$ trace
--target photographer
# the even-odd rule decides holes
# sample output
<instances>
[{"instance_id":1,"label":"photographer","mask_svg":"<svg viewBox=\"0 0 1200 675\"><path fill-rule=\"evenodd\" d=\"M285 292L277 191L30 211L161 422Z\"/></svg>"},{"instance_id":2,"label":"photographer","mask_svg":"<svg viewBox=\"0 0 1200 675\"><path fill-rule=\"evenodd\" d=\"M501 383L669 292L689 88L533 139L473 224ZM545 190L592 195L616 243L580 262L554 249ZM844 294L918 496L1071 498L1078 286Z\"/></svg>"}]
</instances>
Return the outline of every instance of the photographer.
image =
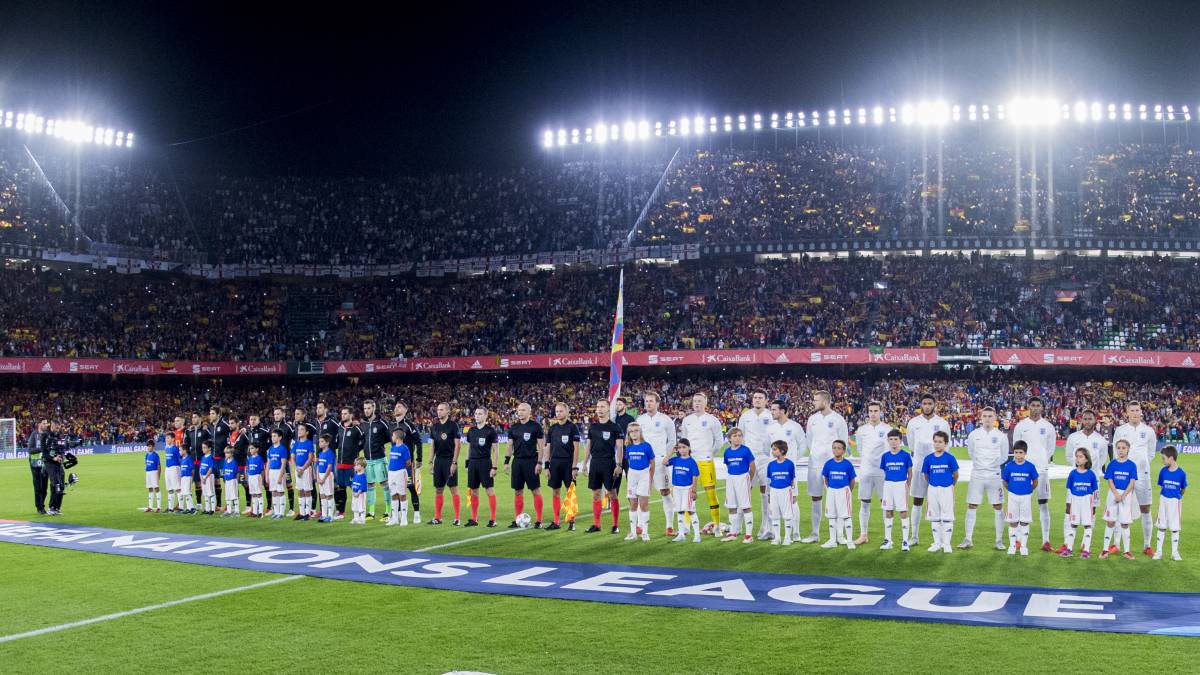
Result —
<instances>
[{"instance_id":1,"label":"photographer","mask_svg":"<svg viewBox=\"0 0 1200 675\"><path fill-rule=\"evenodd\" d=\"M49 488L49 507L46 512L50 515L59 515L66 490L64 464L66 460L67 441L61 430L58 421L50 422L50 428L45 437L42 452L43 471Z\"/></svg>"},{"instance_id":2,"label":"photographer","mask_svg":"<svg viewBox=\"0 0 1200 675\"><path fill-rule=\"evenodd\" d=\"M38 515L48 515L45 507L47 492L47 478L44 469L43 451L46 444L49 427L49 422L44 419L39 421L37 427L29 436L27 446L34 490L35 505Z\"/></svg>"}]
</instances>

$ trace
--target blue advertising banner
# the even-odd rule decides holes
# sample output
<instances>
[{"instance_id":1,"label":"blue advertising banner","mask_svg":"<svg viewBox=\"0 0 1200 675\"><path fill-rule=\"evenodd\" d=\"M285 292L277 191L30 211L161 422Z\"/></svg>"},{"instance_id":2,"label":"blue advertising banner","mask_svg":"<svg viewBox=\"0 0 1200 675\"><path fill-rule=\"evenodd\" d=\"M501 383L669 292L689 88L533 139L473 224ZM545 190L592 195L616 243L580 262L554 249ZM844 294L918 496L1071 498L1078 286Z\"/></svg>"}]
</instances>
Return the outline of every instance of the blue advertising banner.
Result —
<instances>
[{"instance_id":1,"label":"blue advertising banner","mask_svg":"<svg viewBox=\"0 0 1200 675\"><path fill-rule=\"evenodd\" d=\"M843 577L825 577L713 570L465 556L136 531L0 520L0 542L6 542L322 578L468 592L656 606L810 616L828 616L1129 633L1200 636L1200 594L1048 588Z\"/></svg>"}]
</instances>

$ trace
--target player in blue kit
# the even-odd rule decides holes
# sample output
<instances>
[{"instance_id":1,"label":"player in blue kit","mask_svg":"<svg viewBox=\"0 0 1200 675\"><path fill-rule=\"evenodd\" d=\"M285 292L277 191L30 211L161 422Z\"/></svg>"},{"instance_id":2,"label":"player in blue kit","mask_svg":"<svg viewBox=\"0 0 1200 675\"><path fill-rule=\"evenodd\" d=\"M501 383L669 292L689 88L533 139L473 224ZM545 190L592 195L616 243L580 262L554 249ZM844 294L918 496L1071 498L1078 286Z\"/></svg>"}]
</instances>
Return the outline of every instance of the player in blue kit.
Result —
<instances>
[{"instance_id":1,"label":"player in blue kit","mask_svg":"<svg viewBox=\"0 0 1200 675\"><path fill-rule=\"evenodd\" d=\"M901 447L901 432L892 428L887 434L888 450L883 453L880 459L880 468L883 472L884 483L880 501L884 512L884 540L880 547L881 551L893 548L892 539L894 515L899 513L901 522L901 551L908 551L910 546L910 521L908 517L908 496L912 478L913 461L911 455Z\"/></svg>"},{"instance_id":2,"label":"player in blue kit","mask_svg":"<svg viewBox=\"0 0 1200 675\"><path fill-rule=\"evenodd\" d=\"M180 450L172 434L166 434L166 440L167 446L164 453L164 464L165 468L164 475L167 493L167 513L178 513L182 507L181 500L177 501L179 496L180 470L179 466L180 458Z\"/></svg>"},{"instance_id":3,"label":"player in blue kit","mask_svg":"<svg viewBox=\"0 0 1200 675\"><path fill-rule=\"evenodd\" d=\"M250 498L251 515L262 519L263 513L263 498L265 463L263 458L259 453L259 447L252 443L248 447L248 455L246 467L246 476L248 491Z\"/></svg>"},{"instance_id":4,"label":"player in blue kit","mask_svg":"<svg viewBox=\"0 0 1200 675\"><path fill-rule=\"evenodd\" d=\"M389 516L385 522L385 526L399 525L405 527L408 523L408 484L411 468L411 451L404 442L406 430L398 426L392 433L392 444L388 451L387 476L387 481L392 503Z\"/></svg>"},{"instance_id":5,"label":"player in blue kit","mask_svg":"<svg viewBox=\"0 0 1200 675\"><path fill-rule=\"evenodd\" d=\"M312 509L312 494L314 483L313 475L314 471L315 450L313 441L309 437L309 428L307 424L296 424L296 438L291 445L292 462L294 469L294 489L298 496L298 508L294 520L310 520Z\"/></svg>"},{"instance_id":6,"label":"player in blue kit","mask_svg":"<svg viewBox=\"0 0 1200 675\"><path fill-rule=\"evenodd\" d=\"M852 492L857 474L852 464L844 458L846 443L840 439L834 439L831 447L833 456L824 463L821 472L825 485L825 511L829 524L830 538L820 547L833 548L843 543L850 549L854 549L852 513Z\"/></svg>"},{"instance_id":7,"label":"player in blue kit","mask_svg":"<svg viewBox=\"0 0 1200 675\"><path fill-rule=\"evenodd\" d=\"M725 542L735 541L742 528L742 523L745 523L742 543L749 544L753 542L753 505L751 497L752 480L757 474L758 469L756 465L754 453L747 447L742 445L743 433L741 429L735 428L729 432L730 446L724 451L723 462L727 469L726 490L726 504L731 524L730 530L721 540ZM770 516L764 512L764 518Z\"/></svg>"},{"instance_id":8,"label":"player in blue kit","mask_svg":"<svg viewBox=\"0 0 1200 675\"><path fill-rule=\"evenodd\" d=\"M955 499L955 488L958 478L959 466L956 458L947 451L949 436L945 431L939 430L933 433L933 453L924 458L921 470L929 487L926 498L926 520L929 521L933 537L933 544L928 548L928 552L952 553L951 542L955 517L954 507Z\"/></svg>"},{"instance_id":9,"label":"player in blue kit","mask_svg":"<svg viewBox=\"0 0 1200 675\"><path fill-rule=\"evenodd\" d=\"M644 541L649 541L649 495L653 485L653 475L655 468L653 447L644 439L640 425L636 422L629 422L625 432L624 456L628 464L625 482L629 507L630 528L625 540L630 541L640 538Z\"/></svg>"},{"instance_id":10,"label":"player in blue kit","mask_svg":"<svg viewBox=\"0 0 1200 675\"><path fill-rule=\"evenodd\" d=\"M1009 527L1009 538L1010 544L1007 550L1008 555L1016 555L1018 548L1022 556L1028 556L1028 539L1029 525L1032 519L1032 495L1039 481L1039 474L1033 463L1026 460L1028 446L1024 440L1017 440L1013 445L1013 460L1002 465L1001 478L1008 492L1007 519Z\"/></svg>"},{"instance_id":11,"label":"player in blue kit","mask_svg":"<svg viewBox=\"0 0 1200 675\"><path fill-rule=\"evenodd\" d=\"M1058 550L1060 557L1071 557L1074 545L1077 528L1083 527L1083 539L1081 547L1080 557L1085 559L1090 558L1090 548L1094 525L1096 496L1099 486L1095 473L1092 469L1091 455L1087 448L1081 447L1075 450L1075 468L1068 474L1067 481L1068 500L1067 505L1068 511L1064 520L1064 543Z\"/></svg>"},{"instance_id":12,"label":"player in blue kit","mask_svg":"<svg viewBox=\"0 0 1200 675\"><path fill-rule=\"evenodd\" d=\"M272 495L272 504L283 505L287 486L288 449L283 443L283 434L279 428L271 430L272 445L267 449L267 464L268 490ZM271 519L282 519L285 511L281 508L272 509Z\"/></svg>"},{"instance_id":13,"label":"player in blue kit","mask_svg":"<svg viewBox=\"0 0 1200 675\"><path fill-rule=\"evenodd\" d=\"M334 437L330 434L322 434L318 440L319 449L317 461L317 488L320 499L321 514L317 522L332 522L336 515L335 492L336 452L332 447Z\"/></svg>"},{"instance_id":14,"label":"player in blue kit","mask_svg":"<svg viewBox=\"0 0 1200 675\"><path fill-rule=\"evenodd\" d=\"M144 462L145 468L145 484L148 494L147 506L143 511L147 513L152 512L161 512L161 493L159 488L162 471L160 457L155 448L155 441L149 440L147 446Z\"/></svg>"},{"instance_id":15,"label":"player in blue kit","mask_svg":"<svg viewBox=\"0 0 1200 675\"><path fill-rule=\"evenodd\" d=\"M792 545L793 518L796 496L795 486L796 474L794 462L787 458L788 444L783 440L776 440L771 445L773 461L767 464L766 471L769 498L768 502L773 536L772 545ZM780 539L780 527L783 523L783 540ZM751 527L747 525L747 532L751 532Z\"/></svg>"},{"instance_id":16,"label":"player in blue kit","mask_svg":"<svg viewBox=\"0 0 1200 675\"><path fill-rule=\"evenodd\" d=\"M1129 526L1132 521L1134 511L1138 509L1137 498L1134 491L1139 478L1137 463L1129 459L1130 442L1122 438L1114 444L1116 459L1110 461L1103 474L1109 485L1104 516L1106 527L1104 539L1104 548L1101 554L1102 560L1117 551L1117 546L1111 543L1114 529L1120 524L1119 540L1124 550L1123 556L1131 561L1134 557L1130 550L1130 537Z\"/></svg>"},{"instance_id":17,"label":"player in blue kit","mask_svg":"<svg viewBox=\"0 0 1200 675\"><path fill-rule=\"evenodd\" d=\"M352 495L352 510L353 514L351 524L365 524L367 503L366 496L368 488L367 476L365 472L367 464L365 458L359 457L354 461L354 474L351 481Z\"/></svg>"},{"instance_id":18,"label":"player in blue kit","mask_svg":"<svg viewBox=\"0 0 1200 675\"><path fill-rule=\"evenodd\" d=\"M212 443L206 439L201 445L203 454L200 463L198 476L201 483L203 502L203 515L214 515L216 507L215 484L215 460L212 454Z\"/></svg>"},{"instance_id":19,"label":"player in blue kit","mask_svg":"<svg viewBox=\"0 0 1200 675\"><path fill-rule=\"evenodd\" d=\"M1181 507L1183 495L1188 485L1186 474L1178 465L1178 453L1176 447L1168 445L1161 450L1164 464L1159 473L1157 483L1160 488L1160 497L1156 523L1158 531L1156 548L1153 559L1161 560L1166 531L1171 530L1172 559L1176 561L1183 560L1178 551L1181 522Z\"/></svg>"},{"instance_id":20,"label":"player in blue kit","mask_svg":"<svg viewBox=\"0 0 1200 675\"><path fill-rule=\"evenodd\" d=\"M689 522L694 534L693 543L701 542L700 535L699 522L695 512L696 485L699 474L699 465L690 455L690 443L685 439L679 439L675 447L676 455L663 460L671 475L672 493L679 530L677 535L672 541L680 542L685 541Z\"/></svg>"},{"instance_id":21,"label":"player in blue kit","mask_svg":"<svg viewBox=\"0 0 1200 675\"><path fill-rule=\"evenodd\" d=\"M238 483L239 471L237 463L233 455L233 446L226 446L224 460L221 465L221 471L223 480L225 509L221 517L237 517L241 515L238 496Z\"/></svg>"}]
</instances>

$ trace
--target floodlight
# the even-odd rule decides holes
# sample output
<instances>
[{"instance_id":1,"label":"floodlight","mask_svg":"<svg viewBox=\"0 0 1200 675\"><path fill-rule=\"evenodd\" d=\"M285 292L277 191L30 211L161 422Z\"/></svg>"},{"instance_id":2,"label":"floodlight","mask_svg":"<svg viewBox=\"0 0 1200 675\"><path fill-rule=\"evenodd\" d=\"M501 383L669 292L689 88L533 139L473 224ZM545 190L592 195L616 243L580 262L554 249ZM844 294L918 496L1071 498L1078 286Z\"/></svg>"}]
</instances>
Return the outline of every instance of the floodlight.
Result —
<instances>
[{"instance_id":1,"label":"floodlight","mask_svg":"<svg viewBox=\"0 0 1200 675\"><path fill-rule=\"evenodd\" d=\"M696 135L703 135L704 131L704 120L702 116L695 116L693 124L694 131Z\"/></svg>"},{"instance_id":2,"label":"floodlight","mask_svg":"<svg viewBox=\"0 0 1200 675\"><path fill-rule=\"evenodd\" d=\"M908 125L912 124L915 119L915 110L911 104L904 104L901 108L901 119L903 124Z\"/></svg>"},{"instance_id":3,"label":"floodlight","mask_svg":"<svg viewBox=\"0 0 1200 675\"><path fill-rule=\"evenodd\" d=\"M554 138L552 130L546 130L543 135L543 146L547 148L552 148L554 143Z\"/></svg>"},{"instance_id":4,"label":"floodlight","mask_svg":"<svg viewBox=\"0 0 1200 675\"><path fill-rule=\"evenodd\" d=\"M685 136L690 135L691 129L691 120L686 117L680 119L680 135Z\"/></svg>"},{"instance_id":5,"label":"floodlight","mask_svg":"<svg viewBox=\"0 0 1200 675\"><path fill-rule=\"evenodd\" d=\"M638 122L637 129L637 137L640 141L649 138L649 124L646 120L642 120Z\"/></svg>"},{"instance_id":6,"label":"floodlight","mask_svg":"<svg viewBox=\"0 0 1200 675\"><path fill-rule=\"evenodd\" d=\"M883 111L882 107L877 106L873 108L872 115L873 121L876 126L883 124Z\"/></svg>"}]
</instances>

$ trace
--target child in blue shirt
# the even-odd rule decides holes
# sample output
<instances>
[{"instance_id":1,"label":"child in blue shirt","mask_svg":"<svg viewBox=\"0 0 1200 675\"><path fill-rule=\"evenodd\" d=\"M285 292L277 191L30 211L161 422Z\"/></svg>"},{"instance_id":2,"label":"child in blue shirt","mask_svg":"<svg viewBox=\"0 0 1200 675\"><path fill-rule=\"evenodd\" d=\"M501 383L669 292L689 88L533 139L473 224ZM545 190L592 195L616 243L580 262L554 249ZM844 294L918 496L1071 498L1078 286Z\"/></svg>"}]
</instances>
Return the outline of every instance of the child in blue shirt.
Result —
<instances>
[{"instance_id":1,"label":"child in blue shirt","mask_svg":"<svg viewBox=\"0 0 1200 675\"><path fill-rule=\"evenodd\" d=\"M892 534L895 514L899 514L901 523L901 551L909 551L910 523L908 511L908 495L912 477L913 462L911 454L902 448L901 433L896 429L891 429L887 434L888 449L880 458L880 468L884 475L884 483L881 498L881 506L884 512L884 541L879 549L888 550L892 548Z\"/></svg>"},{"instance_id":2,"label":"child in blue shirt","mask_svg":"<svg viewBox=\"0 0 1200 675\"><path fill-rule=\"evenodd\" d=\"M167 445L164 456L164 464L165 468L164 475L167 492L167 513L178 513L182 508L182 500L176 501L179 496L180 470L179 466L180 458L180 448L175 444L173 435L167 433L166 438Z\"/></svg>"},{"instance_id":3,"label":"child in blue shirt","mask_svg":"<svg viewBox=\"0 0 1200 675\"><path fill-rule=\"evenodd\" d=\"M237 517L241 515L238 494L238 466L234 459L232 446L227 446L224 453L224 459L221 465L221 469L223 481L225 509L221 517Z\"/></svg>"},{"instance_id":4,"label":"child in blue shirt","mask_svg":"<svg viewBox=\"0 0 1200 675\"><path fill-rule=\"evenodd\" d=\"M1101 554L1102 559L1117 552L1117 546L1111 543L1114 531L1119 523L1119 540L1124 550L1123 555L1126 559L1132 560L1129 526L1132 521L1133 513L1138 507L1135 490L1137 482L1144 477L1139 476L1137 463L1129 459L1130 442L1122 437L1114 445L1116 458L1107 465L1104 476L1109 485L1104 518L1106 525L1104 540L1104 549Z\"/></svg>"},{"instance_id":5,"label":"child in blue shirt","mask_svg":"<svg viewBox=\"0 0 1200 675\"><path fill-rule=\"evenodd\" d=\"M826 487L825 500L826 516L829 522L830 538L820 547L833 548L843 543L850 549L854 549L852 514L852 491L857 475L853 465L844 458L846 443L838 438L832 441L832 458L827 460L820 471Z\"/></svg>"},{"instance_id":6,"label":"child in blue shirt","mask_svg":"<svg viewBox=\"0 0 1200 675\"><path fill-rule=\"evenodd\" d=\"M385 523L386 526L397 525L406 526L408 522L408 483L411 470L411 451L404 442L405 434L405 428L398 427L392 431L392 444L388 451L387 477L391 500L390 512Z\"/></svg>"},{"instance_id":7,"label":"child in blue shirt","mask_svg":"<svg viewBox=\"0 0 1200 675\"><path fill-rule=\"evenodd\" d=\"M1181 507L1183 495L1188 485L1186 474L1178 465L1178 453L1175 446L1167 445L1161 452L1164 464L1159 473L1157 483L1160 488L1160 497L1156 525L1158 530L1156 548L1153 559L1161 560L1166 530L1171 530L1172 559L1176 561L1183 560L1178 551L1179 537L1181 526Z\"/></svg>"},{"instance_id":8,"label":"child in blue shirt","mask_svg":"<svg viewBox=\"0 0 1200 675\"><path fill-rule=\"evenodd\" d=\"M934 543L929 547L928 552L937 552L952 553L951 540L955 517L955 498L954 487L957 482L959 466L955 457L947 451L949 437L947 432L938 429L933 436L933 452L924 458L921 469L926 478L928 485L926 500L926 520L930 522Z\"/></svg>"},{"instance_id":9,"label":"child in blue shirt","mask_svg":"<svg viewBox=\"0 0 1200 675\"><path fill-rule=\"evenodd\" d=\"M672 541L679 542L686 541L687 529L690 525L694 534L693 542L697 543L701 541L698 517L695 512L696 481L699 474L699 467L694 458L690 456L690 443L685 439L679 439L675 447L676 455L668 458L664 458L664 462L669 468L671 475L672 494L677 514L678 534Z\"/></svg>"},{"instance_id":10,"label":"child in blue shirt","mask_svg":"<svg viewBox=\"0 0 1200 675\"><path fill-rule=\"evenodd\" d=\"M794 462L787 458L788 444L783 440L775 440L771 446L773 461L767 464L766 471L769 493L770 520L773 532L772 545L792 545L793 520L796 492L795 487L796 475ZM780 527L783 523L783 539L780 538Z\"/></svg>"},{"instance_id":11,"label":"child in blue shirt","mask_svg":"<svg viewBox=\"0 0 1200 675\"><path fill-rule=\"evenodd\" d=\"M143 511L147 513L154 512L161 512L161 494L159 489L162 471L159 455L155 449L154 439L147 442L145 458L145 484L148 494L147 506Z\"/></svg>"},{"instance_id":12,"label":"child in blue shirt","mask_svg":"<svg viewBox=\"0 0 1200 675\"><path fill-rule=\"evenodd\" d=\"M180 475L179 505L180 513L192 515L196 513L193 492L194 463L187 448L180 447L180 463L179 467Z\"/></svg>"},{"instance_id":13,"label":"child in blue shirt","mask_svg":"<svg viewBox=\"0 0 1200 675\"><path fill-rule=\"evenodd\" d=\"M203 455L200 462L199 478L201 482L203 502L203 514L208 515L214 515L216 507L215 484L215 462L212 452L213 448L211 441L206 440L202 442Z\"/></svg>"},{"instance_id":14,"label":"child in blue shirt","mask_svg":"<svg viewBox=\"0 0 1200 675\"><path fill-rule=\"evenodd\" d=\"M366 495L368 487L366 472L366 460L359 456L354 463L354 475L351 482L352 494L352 510L353 514L351 524L366 524Z\"/></svg>"},{"instance_id":15,"label":"child in blue shirt","mask_svg":"<svg viewBox=\"0 0 1200 675\"><path fill-rule=\"evenodd\" d=\"M332 522L335 515L334 488L334 476L336 468L336 453L331 447L334 438L329 434L322 434L318 441L320 450L318 454L317 465L318 491L321 504L321 515L317 522Z\"/></svg>"},{"instance_id":16,"label":"child in blue shirt","mask_svg":"<svg viewBox=\"0 0 1200 675\"><path fill-rule=\"evenodd\" d=\"M251 501L251 515L259 518L263 518L263 494L265 467L264 459L259 453L259 448L253 443L248 446L248 457L246 467L246 479Z\"/></svg>"},{"instance_id":17,"label":"child in blue shirt","mask_svg":"<svg viewBox=\"0 0 1200 675\"><path fill-rule=\"evenodd\" d=\"M1021 556L1028 556L1028 534L1032 516L1032 496L1039 480L1039 474L1034 464L1026 460L1028 445L1025 440L1017 440L1013 445L1013 460L1004 464L1001 470L1001 478L1008 492L1007 517L1010 545L1007 551L1008 555L1015 555L1019 548Z\"/></svg>"},{"instance_id":18,"label":"child in blue shirt","mask_svg":"<svg viewBox=\"0 0 1200 675\"><path fill-rule=\"evenodd\" d=\"M1083 540L1080 554L1080 558L1090 558L1090 549L1095 513L1095 502L1099 485L1093 470L1090 453L1087 448L1081 447L1075 450L1075 467L1067 476L1067 512L1064 522L1064 545L1058 550L1060 557L1071 557L1077 529L1083 527Z\"/></svg>"}]
</instances>

